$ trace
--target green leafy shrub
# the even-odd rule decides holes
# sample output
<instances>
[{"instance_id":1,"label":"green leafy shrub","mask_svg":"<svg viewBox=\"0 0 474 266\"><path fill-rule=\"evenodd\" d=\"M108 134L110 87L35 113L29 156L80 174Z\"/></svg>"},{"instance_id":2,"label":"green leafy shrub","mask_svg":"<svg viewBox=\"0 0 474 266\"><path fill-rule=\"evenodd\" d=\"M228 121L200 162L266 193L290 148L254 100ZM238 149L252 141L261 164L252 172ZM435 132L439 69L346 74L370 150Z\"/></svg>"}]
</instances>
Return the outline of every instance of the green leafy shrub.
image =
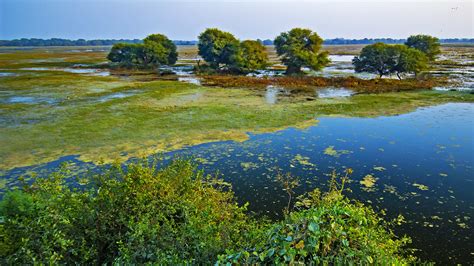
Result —
<instances>
[{"instance_id":1,"label":"green leafy shrub","mask_svg":"<svg viewBox=\"0 0 474 266\"><path fill-rule=\"evenodd\" d=\"M2 264L28 264L32 263L49 264L64 263L68 264L83 263L89 264L120 263L143 263L156 262L172 264L179 263L203 263L215 260L218 254L230 248L235 249L245 243L251 242L259 226L245 214L245 207L240 207L235 203L233 194L229 189L227 184L211 176L206 176L188 161L176 160L166 167L159 170L145 163L132 164L125 169L117 166L107 170L102 174L89 176L80 180L84 187L74 187L66 182L67 172L61 172L44 179L38 179L32 184L23 189L7 193L1 203L1 229Z\"/></svg>"},{"instance_id":2,"label":"green leafy shrub","mask_svg":"<svg viewBox=\"0 0 474 266\"><path fill-rule=\"evenodd\" d=\"M119 165L104 169L102 174L88 175L71 182L72 174L65 169L43 179L39 178L21 190L13 190L6 194L0 204L0 261L1 265L20 264L158 264L169 265L223 263L254 264L317 264L326 263L349 264L356 263L403 264L413 262L414 258L404 252L403 246L410 241L406 237L399 239L387 228L388 224L371 209L359 203L350 201L342 195L347 175L338 184L334 173L329 192L321 195L318 189L299 199L295 206L299 209L293 212L288 208L284 220L271 224L263 219L257 220L246 214L246 206L239 207L228 184L199 170L189 161L178 159L159 169L155 168L156 163L143 161L123 167ZM290 176L280 177L284 189L291 189L297 185Z\"/></svg>"},{"instance_id":3,"label":"green leafy shrub","mask_svg":"<svg viewBox=\"0 0 474 266\"><path fill-rule=\"evenodd\" d=\"M304 209L287 214L285 219L272 225L267 231L265 237L255 246L248 246L245 250L235 251L229 251L226 255L219 255L219 263L260 264L321 265L334 264L338 265L367 264L397 265L411 263L416 259L409 254L403 254L403 246L411 241L406 236L398 240L393 233L387 229L388 224L373 211L373 209L357 202L352 202L342 195L343 185L346 179L342 179L342 187L338 187L336 183L332 181L330 191L322 195L318 189L310 193L296 204Z\"/></svg>"}]
</instances>

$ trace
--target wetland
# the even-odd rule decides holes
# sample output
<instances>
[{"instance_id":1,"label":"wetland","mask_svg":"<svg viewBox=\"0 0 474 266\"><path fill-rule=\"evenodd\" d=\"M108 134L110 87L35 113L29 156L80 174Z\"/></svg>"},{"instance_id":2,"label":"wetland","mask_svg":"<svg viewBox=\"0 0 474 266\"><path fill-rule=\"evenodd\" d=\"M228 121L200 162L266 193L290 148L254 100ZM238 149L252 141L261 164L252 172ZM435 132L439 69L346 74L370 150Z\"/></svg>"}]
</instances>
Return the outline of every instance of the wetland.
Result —
<instances>
[{"instance_id":1,"label":"wetland","mask_svg":"<svg viewBox=\"0 0 474 266\"><path fill-rule=\"evenodd\" d=\"M308 76L295 78L281 77L281 69L273 47L267 47L272 65L268 70L244 76L194 74L192 70L199 59L195 46L180 46L177 66L167 68L175 74L162 75L155 71L108 68L105 59L110 47L62 47L22 49L0 48L0 192L20 186L20 179L28 179L34 175L45 176L58 170L62 162L69 162L78 174L96 170L97 165L115 162L123 163L159 155L165 163L177 157L193 159L205 173L217 173L231 183L239 204L250 203L249 210L272 219L279 219L286 204L286 195L274 180L275 174L289 172L301 178L301 184L295 191L300 194L326 185L332 171L341 172L348 168L353 169L349 196L368 204L392 218L402 214L408 222L395 229L397 234L411 235L417 256L443 264L453 262L469 263L473 261L474 248L472 238L474 199L472 192L474 188L474 46L445 46L438 61L430 72L433 78L425 81L397 80L395 76L376 80L372 74L356 73L350 63L362 46L323 46L330 54L331 64L319 72L308 71Z\"/></svg>"}]
</instances>

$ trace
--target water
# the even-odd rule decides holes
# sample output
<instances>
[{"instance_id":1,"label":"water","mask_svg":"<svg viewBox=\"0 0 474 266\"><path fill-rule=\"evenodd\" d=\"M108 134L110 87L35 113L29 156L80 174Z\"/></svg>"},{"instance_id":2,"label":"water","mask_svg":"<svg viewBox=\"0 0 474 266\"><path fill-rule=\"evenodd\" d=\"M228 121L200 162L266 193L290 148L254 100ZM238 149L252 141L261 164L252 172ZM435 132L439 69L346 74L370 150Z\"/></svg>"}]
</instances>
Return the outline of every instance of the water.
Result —
<instances>
[{"instance_id":1,"label":"water","mask_svg":"<svg viewBox=\"0 0 474 266\"><path fill-rule=\"evenodd\" d=\"M128 91L126 92L120 92L114 93L100 97L98 100L100 102L106 102L115 99L121 99L129 97L137 94L139 92L137 91Z\"/></svg>"},{"instance_id":2,"label":"water","mask_svg":"<svg viewBox=\"0 0 474 266\"><path fill-rule=\"evenodd\" d=\"M264 97L267 104L275 104L278 102L279 98L279 96L284 95L289 95L289 91L283 88L270 85L268 86L267 86Z\"/></svg>"},{"instance_id":3,"label":"water","mask_svg":"<svg viewBox=\"0 0 474 266\"><path fill-rule=\"evenodd\" d=\"M332 63L333 62L345 62L352 63L352 61L354 58L354 56L352 55L330 55L328 56Z\"/></svg>"},{"instance_id":4,"label":"water","mask_svg":"<svg viewBox=\"0 0 474 266\"><path fill-rule=\"evenodd\" d=\"M289 172L301 178L301 186L296 190L298 194L317 188L326 188L330 173L334 170L341 172L348 167L354 169L349 186L352 191L348 196L371 205L378 210L387 210L387 220L403 214L408 223L394 229L397 235L407 234L413 237L413 247L421 250L416 254L424 259L434 260L443 265L458 262L468 264L473 261L474 242L472 238L474 200L474 103L452 103L420 109L414 112L397 116L372 118L348 118L320 117L317 125L303 130L291 128L273 133L250 135L249 140L242 142L222 141L194 146L164 154L167 160L175 156L194 157L207 173L219 172L227 181L231 182L239 203L250 202L250 210L274 218L282 217L282 210L287 202L286 194L274 180L276 174ZM18 176L31 170L40 171L43 175L54 169L67 157L48 164L5 171L3 176L9 180L8 185L13 185ZM376 182L372 188L361 183L367 175L372 175ZM270 95L279 88L269 88ZM81 162L73 158L78 166ZM82 163L85 167L92 165Z\"/></svg>"},{"instance_id":5,"label":"water","mask_svg":"<svg viewBox=\"0 0 474 266\"><path fill-rule=\"evenodd\" d=\"M17 73L5 72L0 72L0 78L3 77L10 77L19 75Z\"/></svg>"},{"instance_id":6,"label":"water","mask_svg":"<svg viewBox=\"0 0 474 266\"><path fill-rule=\"evenodd\" d=\"M30 68L21 68L21 70L38 71L61 71L71 73L79 74L83 74L93 76L110 76L110 72L108 71L103 70L99 69L76 68L59 68L39 67L32 67Z\"/></svg>"},{"instance_id":7,"label":"water","mask_svg":"<svg viewBox=\"0 0 474 266\"><path fill-rule=\"evenodd\" d=\"M42 97L24 96L15 96L4 99L0 99L0 102L8 103L13 104L19 104L17 103L24 104L34 104L43 103L52 104L56 102L56 100L49 98Z\"/></svg>"},{"instance_id":8,"label":"water","mask_svg":"<svg viewBox=\"0 0 474 266\"><path fill-rule=\"evenodd\" d=\"M356 93L355 92L351 90L343 88L327 88L323 89L316 89L316 93L317 97L322 98L334 98L349 97Z\"/></svg>"},{"instance_id":9,"label":"water","mask_svg":"<svg viewBox=\"0 0 474 266\"><path fill-rule=\"evenodd\" d=\"M201 85L201 80L192 73L194 67L190 66L175 66L173 67L164 67L160 68L160 70L164 70L171 71L178 77L178 81L192 84L197 85Z\"/></svg>"}]
</instances>

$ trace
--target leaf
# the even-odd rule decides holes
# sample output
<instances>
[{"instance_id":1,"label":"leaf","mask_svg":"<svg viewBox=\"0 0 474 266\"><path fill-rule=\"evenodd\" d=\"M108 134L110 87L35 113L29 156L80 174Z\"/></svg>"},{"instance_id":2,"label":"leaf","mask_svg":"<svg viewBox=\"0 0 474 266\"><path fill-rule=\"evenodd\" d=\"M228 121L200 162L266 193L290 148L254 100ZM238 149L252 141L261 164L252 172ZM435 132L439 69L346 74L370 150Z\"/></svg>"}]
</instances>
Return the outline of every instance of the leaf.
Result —
<instances>
[{"instance_id":1,"label":"leaf","mask_svg":"<svg viewBox=\"0 0 474 266\"><path fill-rule=\"evenodd\" d=\"M296 249L303 249L305 247L304 240L300 240L295 246Z\"/></svg>"},{"instance_id":2,"label":"leaf","mask_svg":"<svg viewBox=\"0 0 474 266\"><path fill-rule=\"evenodd\" d=\"M368 255L367 260L369 263L373 263L374 262L372 257L370 255L369 257Z\"/></svg>"},{"instance_id":3,"label":"leaf","mask_svg":"<svg viewBox=\"0 0 474 266\"><path fill-rule=\"evenodd\" d=\"M262 261L264 261L266 256L265 252L263 252L259 254L259 257L260 261L264 262Z\"/></svg>"},{"instance_id":4,"label":"leaf","mask_svg":"<svg viewBox=\"0 0 474 266\"><path fill-rule=\"evenodd\" d=\"M314 222L310 222L309 226L308 224L308 229L312 232L317 232L315 231L319 230L319 226L318 224Z\"/></svg>"},{"instance_id":5,"label":"leaf","mask_svg":"<svg viewBox=\"0 0 474 266\"><path fill-rule=\"evenodd\" d=\"M342 239L342 242L344 246L348 247L349 245L349 243L347 239Z\"/></svg>"},{"instance_id":6,"label":"leaf","mask_svg":"<svg viewBox=\"0 0 474 266\"><path fill-rule=\"evenodd\" d=\"M275 250L276 249L272 248L268 250L267 253L267 257L270 257L274 255Z\"/></svg>"}]
</instances>

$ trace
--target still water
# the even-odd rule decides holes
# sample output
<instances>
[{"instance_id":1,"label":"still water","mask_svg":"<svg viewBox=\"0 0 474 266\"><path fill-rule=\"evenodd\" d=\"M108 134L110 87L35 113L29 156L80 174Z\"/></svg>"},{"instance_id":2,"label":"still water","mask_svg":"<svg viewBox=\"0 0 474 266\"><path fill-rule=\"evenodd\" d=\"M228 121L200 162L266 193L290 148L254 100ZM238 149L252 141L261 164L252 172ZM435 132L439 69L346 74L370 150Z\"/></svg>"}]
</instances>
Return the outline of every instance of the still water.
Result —
<instances>
[{"instance_id":1,"label":"still water","mask_svg":"<svg viewBox=\"0 0 474 266\"><path fill-rule=\"evenodd\" d=\"M413 237L413 248L419 249L417 255L424 259L434 260L441 264L470 263L474 261L474 243L472 239L474 204L474 103L452 103L433 107L421 108L413 112L397 116L370 118L352 118L318 117L318 124L303 130L290 128L278 132L254 135L250 134L249 140L240 143L229 141L209 143L186 148L165 154L165 158L169 159L175 156L193 157L207 173L218 173L231 183L240 203L249 202L251 211L274 218L282 217L282 210L287 202L286 194L274 180L277 173L290 173L301 178L301 185L297 190L298 195L316 188L326 189L331 171L343 172L346 167L354 169L349 186L352 192L346 192L349 197L371 205L378 210L386 210L388 219L402 214L408 222L394 230L399 235L407 234ZM73 155L48 164L11 170L3 173L4 178L13 180L20 175L32 170L46 173L57 168L61 161L72 160L80 167L91 168L91 164L81 163Z\"/></svg>"}]
</instances>

